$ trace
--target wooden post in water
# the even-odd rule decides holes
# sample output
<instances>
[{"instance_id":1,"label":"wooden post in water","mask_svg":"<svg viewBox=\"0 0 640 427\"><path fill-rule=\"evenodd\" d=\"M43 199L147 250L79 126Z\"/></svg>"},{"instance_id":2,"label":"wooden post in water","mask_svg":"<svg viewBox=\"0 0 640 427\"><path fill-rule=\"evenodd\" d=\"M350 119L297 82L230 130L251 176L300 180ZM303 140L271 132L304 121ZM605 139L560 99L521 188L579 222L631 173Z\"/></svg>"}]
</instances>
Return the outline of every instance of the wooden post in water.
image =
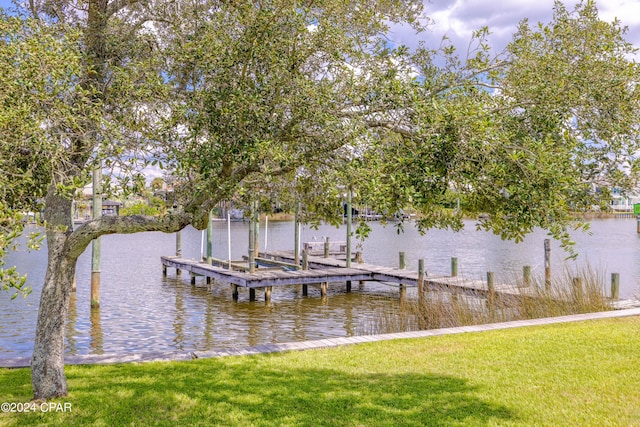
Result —
<instances>
[{"instance_id":1,"label":"wooden post in water","mask_svg":"<svg viewBox=\"0 0 640 427\"><path fill-rule=\"evenodd\" d=\"M329 258L330 250L330 239L328 236L325 238L324 245L324 255L323 253L324 258Z\"/></svg>"},{"instance_id":2,"label":"wooden post in water","mask_svg":"<svg viewBox=\"0 0 640 427\"><path fill-rule=\"evenodd\" d=\"M254 236L254 258L260 257L259 256L259 205L257 200L253 200L253 213L254 217L253 219L254 233L253 238Z\"/></svg>"},{"instance_id":3,"label":"wooden post in water","mask_svg":"<svg viewBox=\"0 0 640 427\"><path fill-rule=\"evenodd\" d=\"M206 261L208 265L212 265L212 249L213 227L213 209L208 212L208 221L206 237ZM206 284L211 284L211 278L207 276L206 280ZM194 284L196 283L191 283Z\"/></svg>"},{"instance_id":4,"label":"wooden post in water","mask_svg":"<svg viewBox=\"0 0 640 427\"><path fill-rule=\"evenodd\" d=\"M232 284L232 294L233 300L237 302L239 298L238 285L234 284Z\"/></svg>"},{"instance_id":5,"label":"wooden post in water","mask_svg":"<svg viewBox=\"0 0 640 427\"><path fill-rule=\"evenodd\" d=\"M327 286L328 286L327 282L322 282L321 285L321 295L322 297L326 297L327 293Z\"/></svg>"},{"instance_id":6,"label":"wooden post in water","mask_svg":"<svg viewBox=\"0 0 640 427\"><path fill-rule=\"evenodd\" d=\"M213 226L213 210L210 210L208 214L208 222L206 236L206 261L208 265L212 265L212 248Z\"/></svg>"},{"instance_id":7,"label":"wooden post in water","mask_svg":"<svg viewBox=\"0 0 640 427\"><path fill-rule=\"evenodd\" d=\"M495 308L495 302L496 297L495 293L495 289L494 272L487 272L487 290L488 288L487 303L490 310L492 312Z\"/></svg>"},{"instance_id":8,"label":"wooden post in water","mask_svg":"<svg viewBox=\"0 0 640 427\"><path fill-rule=\"evenodd\" d=\"M91 299L90 304L91 308L99 308L100 304L100 265L101 239L98 237L92 241L92 258L91 281ZM102 175L101 164L93 170L93 219L99 219L102 215Z\"/></svg>"},{"instance_id":9,"label":"wooden post in water","mask_svg":"<svg viewBox=\"0 0 640 427\"><path fill-rule=\"evenodd\" d=\"M451 276L453 277L457 277L458 275L458 258L456 257L452 257L451 260Z\"/></svg>"},{"instance_id":10,"label":"wooden post in water","mask_svg":"<svg viewBox=\"0 0 640 427\"><path fill-rule=\"evenodd\" d=\"M612 273L611 276L611 299L615 301L619 299L620 281L620 274L618 273Z\"/></svg>"},{"instance_id":11,"label":"wooden post in water","mask_svg":"<svg viewBox=\"0 0 640 427\"><path fill-rule=\"evenodd\" d=\"M424 278L425 272L424 263L424 259L419 259L418 262L418 289L419 297L422 297L424 292Z\"/></svg>"},{"instance_id":12,"label":"wooden post in water","mask_svg":"<svg viewBox=\"0 0 640 427\"><path fill-rule=\"evenodd\" d=\"M347 206L346 211L347 209L346 238L346 266L348 269L351 265L351 244L352 222L352 190L350 186L347 193Z\"/></svg>"},{"instance_id":13,"label":"wooden post in water","mask_svg":"<svg viewBox=\"0 0 640 427\"><path fill-rule=\"evenodd\" d=\"M268 286L264 288L265 294L265 302L269 303L271 300L272 290L272 286Z\"/></svg>"},{"instance_id":14,"label":"wooden post in water","mask_svg":"<svg viewBox=\"0 0 640 427\"><path fill-rule=\"evenodd\" d=\"M300 215L301 203L297 202L296 204L294 218L294 224L295 228L294 233L294 264L300 265L299 253L300 249Z\"/></svg>"},{"instance_id":15,"label":"wooden post in water","mask_svg":"<svg viewBox=\"0 0 640 427\"><path fill-rule=\"evenodd\" d=\"M544 254L545 276L545 286L546 290L549 290L551 286L551 258L550 254L551 250L550 245L550 239L544 239Z\"/></svg>"},{"instance_id":16,"label":"wooden post in water","mask_svg":"<svg viewBox=\"0 0 640 427\"><path fill-rule=\"evenodd\" d=\"M249 300L251 301L255 301L256 297L256 293L255 288L249 288Z\"/></svg>"},{"instance_id":17,"label":"wooden post in water","mask_svg":"<svg viewBox=\"0 0 640 427\"><path fill-rule=\"evenodd\" d=\"M528 287L531 285L531 266L523 266L523 286Z\"/></svg>"},{"instance_id":18,"label":"wooden post in water","mask_svg":"<svg viewBox=\"0 0 640 427\"><path fill-rule=\"evenodd\" d=\"M228 252L228 269L230 270L232 269L231 250L231 240L230 211L230 205L227 209L227 222Z\"/></svg>"},{"instance_id":19,"label":"wooden post in water","mask_svg":"<svg viewBox=\"0 0 640 427\"><path fill-rule=\"evenodd\" d=\"M268 248L268 215L265 215L265 234L264 245L264 249L265 253L267 252Z\"/></svg>"},{"instance_id":20,"label":"wooden post in water","mask_svg":"<svg viewBox=\"0 0 640 427\"><path fill-rule=\"evenodd\" d=\"M249 273L254 273L256 265L255 260L255 213L254 209L256 204L252 201L251 206L249 217L250 218L249 231L249 246L248 253Z\"/></svg>"},{"instance_id":21,"label":"wooden post in water","mask_svg":"<svg viewBox=\"0 0 640 427\"><path fill-rule=\"evenodd\" d=\"M176 231L176 255L177 257L181 257L182 253L182 231L178 231L177 233ZM176 275L181 275L181 270L177 268L176 271Z\"/></svg>"},{"instance_id":22,"label":"wooden post in water","mask_svg":"<svg viewBox=\"0 0 640 427\"><path fill-rule=\"evenodd\" d=\"M400 251L399 254L399 269L404 270L402 269L406 269L405 254L405 252L404 251Z\"/></svg>"},{"instance_id":23,"label":"wooden post in water","mask_svg":"<svg viewBox=\"0 0 640 427\"><path fill-rule=\"evenodd\" d=\"M350 186L348 190L347 201L347 228L346 232L347 236L346 245L346 268L351 268L351 244L352 222L352 189ZM346 284L346 292L351 292L351 281L347 279Z\"/></svg>"},{"instance_id":24,"label":"wooden post in water","mask_svg":"<svg viewBox=\"0 0 640 427\"><path fill-rule=\"evenodd\" d=\"M302 249L302 270L308 270L308 253L306 249ZM308 285L303 283L302 288L302 292L303 296L307 296L308 294Z\"/></svg>"}]
</instances>

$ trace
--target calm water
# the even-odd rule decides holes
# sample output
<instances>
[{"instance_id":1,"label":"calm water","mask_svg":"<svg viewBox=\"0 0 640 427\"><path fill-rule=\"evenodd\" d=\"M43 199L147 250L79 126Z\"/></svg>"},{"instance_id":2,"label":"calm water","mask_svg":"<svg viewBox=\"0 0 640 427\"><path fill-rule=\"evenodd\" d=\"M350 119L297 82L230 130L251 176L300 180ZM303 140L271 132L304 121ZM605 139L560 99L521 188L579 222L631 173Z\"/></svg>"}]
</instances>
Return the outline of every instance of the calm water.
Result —
<instances>
[{"instance_id":1,"label":"calm water","mask_svg":"<svg viewBox=\"0 0 640 427\"><path fill-rule=\"evenodd\" d=\"M187 350L202 350L363 334L371 331L371 319L379 313L398 310L398 288L370 281L362 288L356 285L351 294L345 294L343 286L330 284L328 298L321 298L318 288L309 286L309 297L303 297L297 287L274 288L271 304L266 304L259 290L255 302L248 302L248 292L241 289L239 302L233 302L229 286L215 286L210 291L200 277L196 286L190 286L189 275L177 276L172 268L163 279L159 257L175 254L175 236L161 233L142 233L133 235L102 237L101 309L92 311L89 307L90 279L90 247L79 260L77 272L77 292L72 300L67 332L67 353L74 354ZM474 222L468 221L466 229L458 233L435 229L422 236L409 224L400 236L394 227L371 222L373 232L362 248L366 262L392 266L398 265L398 251L405 251L408 268L417 269L417 259L424 258L428 274L449 274L451 256L458 256L460 276L483 279L487 271L495 271L497 281L510 279L520 274L523 265L531 265L535 274L543 275L543 231L537 231L519 244L504 241L488 233L475 231ZM621 274L621 297L632 297L640 294L640 238L636 232L636 219L593 220L591 234L575 234L576 248L581 254L576 262L564 262L565 255L556 242L552 243L553 271L559 273L589 264L608 278L613 271ZM8 293L0 291L0 357L31 356L41 283L46 265L46 250L36 252L18 252L10 255L7 265L15 265L28 274L34 292L26 299L10 300ZM293 224L289 222L269 222L267 249L293 249ZM247 252L248 224L231 223L232 257L238 259ZM183 257L200 258L202 233L188 228L183 233ZM344 240L345 229L323 226L316 230L303 228L302 241L320 240L327 235L333 241ZM214 257L227 259L227 223L215 222L214 227ZM265 244L265 230L262 222L260 232L261 250Z\"/></svg>"}]
</instances>

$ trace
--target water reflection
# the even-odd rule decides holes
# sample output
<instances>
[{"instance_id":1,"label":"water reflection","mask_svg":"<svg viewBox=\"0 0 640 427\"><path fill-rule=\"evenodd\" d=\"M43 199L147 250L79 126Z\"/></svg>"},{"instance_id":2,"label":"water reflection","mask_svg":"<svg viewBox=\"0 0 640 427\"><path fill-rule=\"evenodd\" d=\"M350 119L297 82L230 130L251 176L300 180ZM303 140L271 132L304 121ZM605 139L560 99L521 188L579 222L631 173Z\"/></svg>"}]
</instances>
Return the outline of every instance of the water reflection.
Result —
<instances>
[{"instance_id":1,"label":"water reflection","mask_svg":"<svg viewBox=\"0 0 640 427\"><path fill-rule=\"evenodd\" d=\"M90 316L91 328L90 332L91 338L90 343L91 353L96 354L104 354L104 339L102 329L101 317L101 313L100 308L94 308L96 307L90 309Z\"/></svg>"},{"instance_id":2,"label":"water reflection","mask_svg":"<svg viewBox=\"0 0 640 427\"><path fill-rule=\"evenodd\" d=\"M76 341L75 337L77 332L76 329L76 325L78 316L76 304L76 293L72 292L70 296L69 309L68 318L65 330L65 337L66 335L68 349L70 353L75 354L78 350Z\"/></svg>"},{"instance_id":3,"label":"water reflection","mask_svg":"<svg viewBox=\"0 0 640 427\"><path fill-rule=\"evenodd\" d=\"M352 293L346 293L344 284L330 284L326 297L321 297L320 285L308 285L308 296L304 296L301 287L273 288L271 303L265 303L263 291L257 291L256 301L250 303L248 290L241 290L239 302L233 302L231 287L217 283L207 285L201 277L193 287L187 274L175 275L175 269L163 278L159 258L175 252L175 235L160 233L143 233L123 236L105 236L102 243L101 306L97 312L90 309L90 250L79 258L77 272L77 292L72 295L66 332L66 353L83 354L99 352L139 352L184 350L189 351L356 335L370 330L371 321L381 313L398 313L402 306L398 287L372 282L352 287ZM398 251L405 251L407 268L416 269L419 257L424 259L429 275L448 274L451 256L459 257L459 275L482 280L488 271L496 271L496 281L522 274L522 265L531 265L534 276L543 270L543 240L548 236L542 231L537 231L518 245L502 241L494 235L473 231L473 222L469 222L467 229L460 233L432 229L423 237L410 227L403 235L397 235L394 228L372 223L371 238L362 244L366 262L392 266L398 265ZM588 261L597 267L602 267L605 280L611 272L621 272L621 297L630 297L637 293L640 280L640 264L636 260L640 247L640 240L633 220L593 221L592 236L581 234L575 236L576 248L581 254L575 266ZM31 356L40 290L46 264L46 248L38 252L13 252L7 261L28 273L35 292L26 299L11 301L8 293L0 291L0 357ZM293 249L293 223L270 223L268 247L282 249ZM303 228L302 240L309 241L327 236L333 241L344 240L344 228L322 226L318 229ZM232 256L235 260L246 253L247 224L232 223ZM200 258L201 233L193 229L183 231L183 255L188 258ZM227 258L226 223L214 223L214 257ZM565 269L564 254L555 242L552 246L553 272L561 272ZM260 248L264 247L265 232L260 232Z\"/></svg>"}]
</instances>

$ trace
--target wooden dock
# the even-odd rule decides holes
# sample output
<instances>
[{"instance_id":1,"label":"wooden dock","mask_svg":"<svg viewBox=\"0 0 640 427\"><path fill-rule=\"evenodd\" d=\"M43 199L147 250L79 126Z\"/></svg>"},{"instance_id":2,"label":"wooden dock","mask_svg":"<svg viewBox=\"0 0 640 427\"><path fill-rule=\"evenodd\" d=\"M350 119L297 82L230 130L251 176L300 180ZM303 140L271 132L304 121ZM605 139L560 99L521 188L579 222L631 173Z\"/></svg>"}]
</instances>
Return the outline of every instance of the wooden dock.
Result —
<instances>
[{"instance_id":1,"label":"wooden dock","mask_svg":"<svg viewBox=\"0 0 640 427\"><path fill-rule=\"evenodd\" d=\"M162 256L161 260L165 276L168 267L189 272L193 284L195 284L195 277L202 276L220 283L231 285L234 289L233 298L238 299L238 288L249 288L251 300L255 299L255 289L265 289L265 299L269 300L273 286L303 285L303 295L307 295L307 284L321 284L321 295L326 295L327 283L346 283L346 291L350 291L352 281L373 281L398 284L401 294L409 287L415 287L422 290L444 290L455 293L494 298L502 301L523 296L523 290L515 286L497 284L491 290L487 282L483 281L441 276L435 277L425 275L421 278L419 272L364 263L352 262L350 268L346 268L346 260L320 256L306 256L307 269L302 269L294 263L294 255L292 251L271 251L266 253L260 253L256 259L259 264L276 266L269 268L260 267L253 273L249 273L236 261L231 263L232 267L242 270L230 269L222 266L210 265L205 262L173 256Z\"/></svg>"},{"instance_id":2,"label":"wooden dock","mask_svg":"<svg viewBox=\"0 0 640 427\"><path fill-rule=\"evenodd\" d=\"M495 284L494 289L490 290L487 281L465 279L460 277L442 276L430 276L426 274L422 280L424 285L432 290L444 290L453 292L485 297L492 293L500 299L520 297L527 293L527 289L511 285ZM356 263L352 262L350 268L361 270L368 273L370 278L365 280L399 284L405 287L419 287L419 272L415 271L364 263ZM321 270L325 268L345 268L347 261L334 258L327 258L316 256L308 256L308 264L311 271ZM265 253L260 253L259 257L285 262L291 261L293 257L290 251L270 251Z\"/></svg>"},{"instance_id":3,"label":"wooden dock","mask_svg":"<svg viewBox=\"0 0 640 427\"><path fill-rule=\"evenodd\" d=\"M488 280L473 280L457 277L457 258L455 270L452 263L452 276L429 276L423 268L421 272L357 262L359 257L355 255L347 268L343 242L330 242L339 246L337 251L328 249L328 242L312 242L305 243L301 265L295 264L295 251L271 251L258 253L255 261L258 268L250 274L247 260L233 261L212 259L212 263L174 256L165 256L161 257L165 277L168 267L176 268L178 275L182 269L190 273L192 285L198 276L207 277L207 283L215 282L232 285L233 291L233 299L238 300L238 288L249 288L250 300L255 300L255 289L264 289L265 300L270 300L273 286L302 285L302 294L306 296L308 285L320 285L321 296L326 296L328 283L345 283L347 292L351 291L351 281L362 282L371 281L398 284L401 299L405 296L407 288L414 287L418 289L418 296L422 297L425 290L441 291L484 298L492 304L509 305L524 298L540 299L541 295L535 287L493 283L493 273L488 273ZM611 301L612 308L618 309L640 306L640 300L619 300L616 295ZM556 296L558 300L566 299L566 296ZM319 251L319 245L324 245L323 251ZM404 256L399 264L404 264Z\"/></svg>"}]
</instances>

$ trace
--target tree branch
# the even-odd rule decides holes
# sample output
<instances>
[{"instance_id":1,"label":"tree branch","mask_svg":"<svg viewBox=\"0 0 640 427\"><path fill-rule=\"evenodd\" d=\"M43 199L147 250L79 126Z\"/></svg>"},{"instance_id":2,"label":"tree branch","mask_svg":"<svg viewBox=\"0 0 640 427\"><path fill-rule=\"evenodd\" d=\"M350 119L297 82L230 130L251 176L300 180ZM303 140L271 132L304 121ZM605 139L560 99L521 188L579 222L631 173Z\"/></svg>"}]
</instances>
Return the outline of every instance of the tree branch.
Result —
<instances>
[{"instance_id":1,"label":"tree branch","mask_svg":"<svg viewBox=\"0 0 640 427\"><path fill-rule=\"evenodd\" d=\"M131 234L139 232L152 231L159 231L167 233L177 232L192 223L193 215L182 212L174 214L171 214L161 217L138 215L120 217L116 216L106 216L86 222L78 228L74 230L67 242L71 256L79 256L84 251L91 241L103 235L114 234Z\"/></svg>"}]
</instances>

